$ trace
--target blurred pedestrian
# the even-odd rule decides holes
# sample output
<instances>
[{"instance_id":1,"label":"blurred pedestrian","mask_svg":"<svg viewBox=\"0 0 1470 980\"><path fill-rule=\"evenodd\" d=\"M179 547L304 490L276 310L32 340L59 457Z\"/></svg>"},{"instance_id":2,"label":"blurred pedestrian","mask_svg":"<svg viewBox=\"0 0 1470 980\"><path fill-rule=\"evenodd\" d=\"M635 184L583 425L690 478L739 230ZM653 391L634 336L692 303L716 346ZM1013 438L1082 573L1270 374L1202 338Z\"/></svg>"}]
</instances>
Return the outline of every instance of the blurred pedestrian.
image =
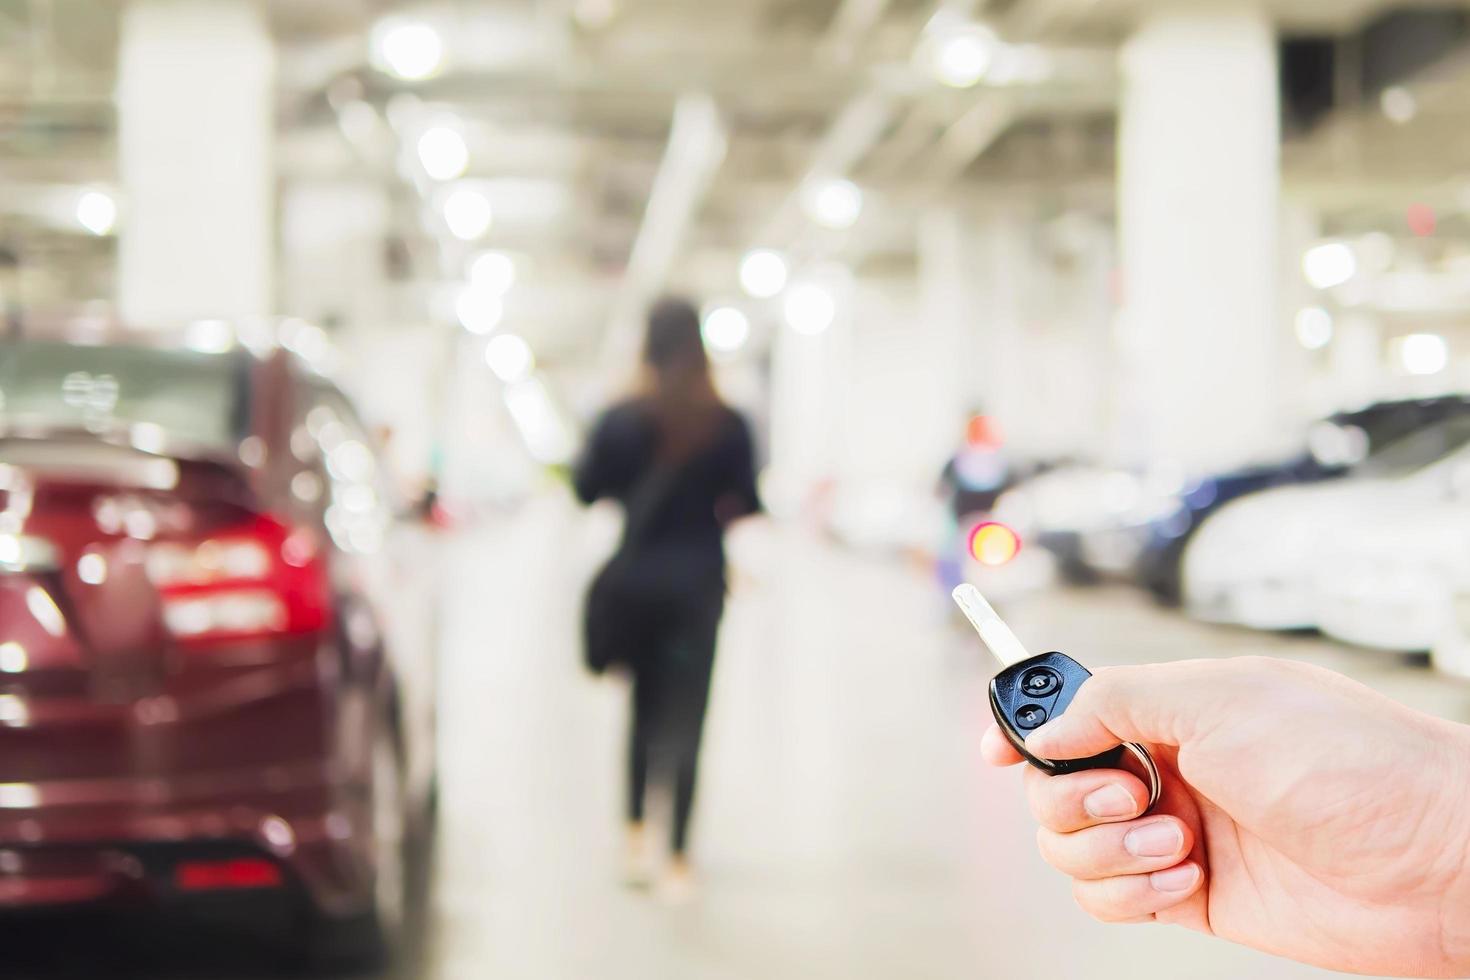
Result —
<instances>
[{"instance_id":1,"label":"blurred pedestrian","mask_svg":"<svg viewBox=\"0 0 1470 980\"><path fill-rule=\"evenodd\" d=\"M751 435L744 420L721 400L713 385L697 310L688 301L670 298L657 303L649 314L641 392L609 409L599 420L574 476L577 494L586 504L605 498L616 500L627 514L622 542L589 591L584 622L587 665L597 673L614 666L631 673L634 697L628 763L627 811L630 884L643 885L652 881L651 850L644 824L645 799L651 778L672 788L671 861L663 880L664 892L674 900L689 895L693 883L687 855L699 749L726 589L724 534L731 522L759 511Z\"/></svg>"}]
</instances>

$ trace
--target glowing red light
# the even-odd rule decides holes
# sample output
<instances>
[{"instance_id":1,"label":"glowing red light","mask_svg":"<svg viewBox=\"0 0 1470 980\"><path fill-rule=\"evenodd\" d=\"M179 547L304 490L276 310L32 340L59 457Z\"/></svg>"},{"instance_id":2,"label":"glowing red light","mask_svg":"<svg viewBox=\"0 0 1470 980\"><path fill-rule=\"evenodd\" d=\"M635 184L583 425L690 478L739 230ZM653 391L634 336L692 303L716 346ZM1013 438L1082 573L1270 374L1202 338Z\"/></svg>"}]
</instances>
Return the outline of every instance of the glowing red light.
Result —
<instances>
[{"instance_id":1,"label":"glowing red light","mask_svg":"<svg viewBox=\"0 0 1470 980\"><path fill-rule=\"evenodd\" d=\"M269 860L254 858L243 858L223 861L199 861L182 863L175 870L175 884L182 891L247 890L282 887L284 880L280 868Z\"/></svg>"},{"instance_id":2,"label":"glowing red light","mask_svg":"<svg viewBox=\"0 0 1470 980\"><path fill-rule=\"evenodd\" d=\"M1429 237L1435 234L1437 226L1437 214L1431 206L1421 203L1417 203L1409 206L1406 213L1406 223L1411 233L1419 237Z\"/></svg>"},{"instance_id":3,"label":"glowing red light","mask_svg":"<svg viewBox=\"0 0 1470 980\"><path fill-rule=\"evenodd\" d=\"M982 522L971 531L969 539L969 550L974 559L984 565L995 567L1003 565L1014 559L1021 549L1020 537L1010 527L998 522Z\"/></svg>"}]
</instances>

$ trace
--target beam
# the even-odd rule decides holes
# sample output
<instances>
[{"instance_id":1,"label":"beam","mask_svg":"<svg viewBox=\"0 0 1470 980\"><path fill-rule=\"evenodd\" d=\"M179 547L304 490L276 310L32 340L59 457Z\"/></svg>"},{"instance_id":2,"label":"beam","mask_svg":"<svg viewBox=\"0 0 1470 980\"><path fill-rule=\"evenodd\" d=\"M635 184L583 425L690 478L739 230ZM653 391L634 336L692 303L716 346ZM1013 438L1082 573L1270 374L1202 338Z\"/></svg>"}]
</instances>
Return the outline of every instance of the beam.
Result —
<instances>
[{"instance_id":1,"label":"beam","mask_svg":"<svg viewBox=\"0 0 1470 980\"><path fill-rule=\"evenodd\" d=\"M668 142L651 190L646 211L613 305L603 346L604 377L622 378L635 369L641 336L641 323L647 307L666 285L668 273L726 151L727 135L715 103L702 93L681 96L675 107Z\"/></svg>"}]
</instances>

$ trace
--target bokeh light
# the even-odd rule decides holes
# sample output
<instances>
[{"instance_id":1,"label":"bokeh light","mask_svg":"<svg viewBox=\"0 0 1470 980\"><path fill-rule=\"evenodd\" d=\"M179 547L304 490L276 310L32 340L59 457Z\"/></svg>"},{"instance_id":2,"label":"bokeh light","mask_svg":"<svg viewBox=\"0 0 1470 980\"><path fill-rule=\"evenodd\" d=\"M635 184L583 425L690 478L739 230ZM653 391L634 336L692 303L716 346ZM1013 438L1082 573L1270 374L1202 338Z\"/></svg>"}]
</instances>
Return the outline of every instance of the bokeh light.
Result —
<instances>
[{"instance_id":1,"label":"bokeh light","mask_svg":"<svg viewBox=\"0 0 1470 980\"><path fill-rule=\"evenodd\" d=\"M987 521L976 525L972 530L969 537L969 550L972 557L983 565L994 567L1006 564L1016 557L1021 547L1020 537L1011 528L999 522Z\"/></svg>"},{"instance_id":2,"label":"bokeh light","mask_svg":"<svg viewBox=\"0 0 1470 980\"><path fill-rule=\"evenodd\" d=\"M466 172L469 161L469 150L463 137L453 126L439 125L427 129L420 137L417 144L418 155L426 173L435 180L450 180L460 177Z\"/></svg>"},{"instance_id":3,"label":"bokeh light","mask_svg":"<svg viewBox=\"0 0 1470 980\"><path fill-rule=\"evenodd\" d=\"M75 213L78 223L90 233L99 237L110 234L115 227L118 211L116 203L110 195L100 190L89 190L80 195L77 201Z\"/></svg>"},{"instance_id":4,"label":"bokeh light","mask_svg":"<svg viewBox=\"0 0 1470 980\"><path fill-rule=\"evenodd\" d=\"M1334 327L1333 317L1329 311L1319 306L1305 307L1296 314L1294 326L1298 342L1307 350L1317 350L1327 346L1332 339Z\"/></svg>"},{"instance_id":5,"label":"bokeh light","mask_svg":"<svg viewBox=\"0 0 1470 980\"><path fill-rule=\"evenodd\" d=\"M812 182L804 190L802 197L803 206L810 218L818 224L829 229L842 230L852 227L861 215L863 204L862 190L852 181L838 178Z\"/></svg>"},{"instance_id":6,"label":"bokeh light","mask_svg":"<svg viewBox=\"0 0 1470 980\"><path fill-rule=\"evenodd\" d=\"M535 368L535 357L528 343L518 335L508 333L498 335L491 339L487 345L485 355L486 363L501 381L510 384L522 381L529 377Z\"/></svg>"},{"instance_id":7,"label":"bokeh light","mask_svg":"<svg viewBox=\"0 0 1470 980\"><path fill-rule=\"evenodd\" d=\"M456 189L444 202L444 215L447 226L455 237L465 241L472 241L481 237L489 230L493 219L493 212L489 200L481 192L468 188Z\"/></svg>"},{"instance_id":8,"label":"bokeh light","mask_svg":"<svg viewBox=\"0 0 1470 980\"><path fill-rule=\"evenodd\" d=\"M750 323L745 314L737 308L726 306L719 306L708 311L703 318L702 332L706 345L713 351L720 353L732 353L742 348L746 343L750 334Z\"/></svg>"},{"instance_id":9,"label":"bokeh light","mask_svg":"<svg viewBox=\"0 0 1470 980\"><path fill-rule=\"evenodd\" d=\"M743 259L740 268L740 281L743 289L750 295L757 298L770 298L780 293L787 283L789 271L786 261L780 253L767 249L756 249L747 253Z\"/></svg>"},{"instance_id":10,"label":"bokeh light","mask_svg":"<svg viewBox=\"0 0 1470 980\"><path fill-rule=\"evenodd\" d=\"M1316 289L1327 289L1346 283L1356 275L1358 266L1355 254L1350 246L1342 242L1326 242L1307 250L1303 258L1303 271L1308 282Z\"/></svg>"},{"instance_id":11,"label":"bokeh light","mask_svg":"<svg viewBox=\"0 0 1470 980\"><path fill-rule=\"evenodd\" d=\"M479 254L472 259L468 271L468 278L473 285L487 289L498 294L503 294L509 290L516 280L517 272L515 260L507 253L496 251L488 251Z\"/></svg>"},{"instance_id":12,"label":"bokeh light","mask_svg":"<svg viewBox=\"0 0 1470 980\"><path fill-rule=\"evenodd\" d=\"M375 66L400 79L413 81L427 79L438 73L444 62L444 42L438 31L432 26L421 21L392 18L381 22L373 29L372 52Z\"/></svg>"},{"instance_id":13,"label":"bokeh light","mask_svg":"<svg viewBox=\"0 0 1470 980\"><path fill-rule=\"evenodd\" d=\"M462 289L457 299L455 308L456 316L462 326L471 333L483 335L491 333L497 328L503 316L503 305L501 297L498 293L473 284Z\"/></svg>"},{"instance_id":14,"label":"bokeh light","mask_svg":"<svg viewBox=\"0 0 1470 980\"><path fill-rule=\"evenodd\" d=\"M786 323L796 332L807 335L821 334L829 328L835 320L836 302L831 292L822 285L815 283L805 283L794 286L787 294L783 306L783 312Z\"/></svg>"},{"instance_id":15,"label":"bokeh light","mask_svg":"<svg viewBox=\"0 0 1470 980\"><path fill-rule=\"evenodd\" d=\"M983 79L996 54L996 38L988 31L975 25L956 32L945 38L934 47L932 69L935 76L940 82L950 87L963 88L974 86Z\"/></svg>"}]
</instances>

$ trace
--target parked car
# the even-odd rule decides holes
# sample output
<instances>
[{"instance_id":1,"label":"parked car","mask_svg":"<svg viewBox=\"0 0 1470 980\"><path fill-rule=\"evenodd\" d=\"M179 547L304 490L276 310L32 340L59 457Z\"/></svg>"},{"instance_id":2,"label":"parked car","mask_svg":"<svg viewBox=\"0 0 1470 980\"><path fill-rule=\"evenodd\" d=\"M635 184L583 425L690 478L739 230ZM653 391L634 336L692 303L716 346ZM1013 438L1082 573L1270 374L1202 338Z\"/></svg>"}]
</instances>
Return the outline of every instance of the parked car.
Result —
<instances>
[{"instance_id":1,"label":"parked car","mask_svg":"<svg viewBox=\"0 0 1470 980\"><path fill-rule=\"evenodd\" d=\"M1000 497L995 509L996 518L1021 530L1025 539L1052 553L1061 577L1073 584L1087 584L1102 577L1126 573L1135 562L1145 540L1144 530L1161 510L1174 508L1178 477L1163 470L1144 475L1123 469L1068 463L1019 483Z\"/></svg>"},{"instance_id":2,"label":"parked car","mask_svg":"<svg viewBox=\"0 0 1470 980\"><path fill-rule=\"evenodd\" d=\"M1443 500L1426 499L1413 506L1395 506L1370 512L1363 510L1352 525L1329 529L1313 551L1312 586L1315 622L1325 634L1355 645L1394 652L1425 652L1439 646L1446 651L1456 631L1456 596L1470 591L1470 486L1463 482L1470 473L1470 455L1461 453L1444 472Z\"/></svg>"},{"instance_id":3,"label":"parked car","mask_svg":"<svg viewBox=\"0 0 1470 980\"><path fill-rule=\"evenodd\" d=\"M1316 571L1330 549L1353 535L1370 533L1386 514L1391 520L1446 500L1464 478L1470 434L1470 416L1458 416L1424 429L1392 444L1356 470L1353 479L1325 484L1273 489L1239 500L1222 509L1201 527L1184 554L1183 589L1185 606L1196 618L1263 629L1295 629L1317 627Z\"/></svg>"},{"instance_id":4,"label":"parked car","mask_svg":"<svg viewBox=\"0 0 1470 980\"><path fill-rule=\"evenodd\" d=\"M1189 481L1178 497L1178 504L1149 523L1133 576L1160 601L1172 605L1181 601L1182 556L1192 537L1206 519L1232 501L1271 488L1320 482L1348 475L1357 466L1410 433L1455 415L1470 414L1470 400L1458 395L1438 398L1377 403L1362 409L1339 413L1315 426L1308 435L1308 449L1281 462L1255 465Z\"/></svg>"},{"instance_id":5,"label":"parked car","mask_svg":"<svg viewBox=\"0 0 1470 980\"><path fill-rule=\"evenodd\" d=\"M76 347L44 342L0 343L0 847L7 859L0 881L0 909L143 903L287 912L314 956L366 962L389 955L401 926L414 839L428 830L435 785L432 604L417 583L421 568L396 566L393 555L411 529L398 523L392 492L366 430L343 393L286 350L208 354L129 345Z\"/></svg>"}]
</instances>

